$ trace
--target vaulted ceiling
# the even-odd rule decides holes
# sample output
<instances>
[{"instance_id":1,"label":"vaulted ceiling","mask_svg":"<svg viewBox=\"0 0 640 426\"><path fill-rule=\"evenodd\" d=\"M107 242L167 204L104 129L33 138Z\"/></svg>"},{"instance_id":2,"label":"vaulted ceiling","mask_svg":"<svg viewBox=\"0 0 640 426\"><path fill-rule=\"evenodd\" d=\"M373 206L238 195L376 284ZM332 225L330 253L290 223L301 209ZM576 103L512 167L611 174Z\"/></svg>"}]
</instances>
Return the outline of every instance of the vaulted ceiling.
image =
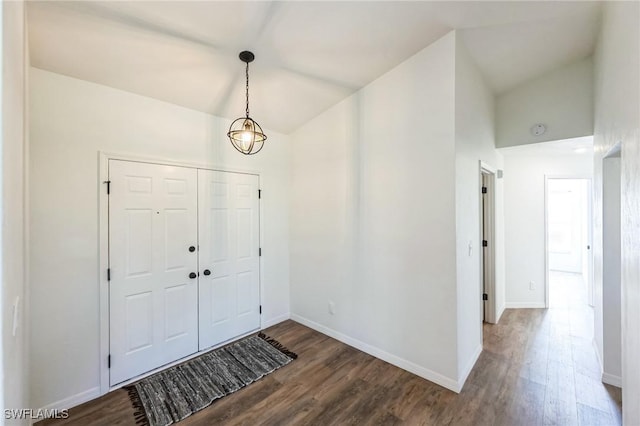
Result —
<instances>
[{"instance_id":1,"label":"vaulted ceiling","mask_svg":"<svg viewBox=\"0 0 640 426\"><path fill-rule=\"evenodd\" d=\"M356 91L452 30L457 30L495 93L499 94L543 73L589 56L593 52L598 31L600 8L599 2L525 1L492 2L360 1L355 2L265 1L253 2L181 1L35 2L28 3L29 44L31 64L35 67L147 96L223 117L235 118L244 112L244 64L237 59L240 50L252 50L257 57L250 67L251 114L264 127L286 134Z\"/></svg>"}]
</instances>

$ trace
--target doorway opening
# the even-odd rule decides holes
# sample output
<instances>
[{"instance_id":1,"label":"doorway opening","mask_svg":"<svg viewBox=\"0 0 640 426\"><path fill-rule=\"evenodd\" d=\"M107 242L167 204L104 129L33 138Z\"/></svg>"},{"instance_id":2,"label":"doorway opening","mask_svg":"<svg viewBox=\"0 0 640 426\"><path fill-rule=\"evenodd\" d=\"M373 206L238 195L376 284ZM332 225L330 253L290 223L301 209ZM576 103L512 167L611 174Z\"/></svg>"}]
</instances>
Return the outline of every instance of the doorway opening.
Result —
<instances>
[{"instance_id":1,"label":"doorway opening","mask_svg":"<svg viewBox=\"0 0 640 426\"><path fill-rule=\"evenodd\" d=\"M496 171L482 162L480 168L480 239L481 245L480 256L481 292L482 296L481 303L481 322L492 323L496 323L495 257L495 187Z\"/></svg>"},{"instance_id":2,"label":"doorway opening","mask_svg":"<svg viewBox=\"0 0 640 426\"><path fill-rule=\"evenodd\" d=\"M574 177L547 177L545 182L546 230L546 266L545 303L547 308L556 305L572 304L593 305L593 296L592 273L593 262L591 252L591 182L590 178ZM570 282L578 282L579 286L566 284Z\"/></svg>"}]
</instances>

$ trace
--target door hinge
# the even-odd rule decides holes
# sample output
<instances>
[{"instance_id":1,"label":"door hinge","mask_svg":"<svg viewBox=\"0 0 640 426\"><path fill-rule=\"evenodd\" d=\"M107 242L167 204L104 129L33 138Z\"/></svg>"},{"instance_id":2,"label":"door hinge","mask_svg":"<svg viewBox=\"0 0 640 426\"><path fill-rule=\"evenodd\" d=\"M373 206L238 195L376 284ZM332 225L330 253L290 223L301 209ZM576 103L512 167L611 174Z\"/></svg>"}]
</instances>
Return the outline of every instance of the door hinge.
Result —
<instances>
[{"instance_id":1,"label":"door hinge","mask_svg":"<svg viewBox=\"0 0 640 426\"><path fill-rule=\"evenodd\" d=\"M110 267L109 269L108 267L107 272L107 280L110 281L111 277Z\"/></svg>"},{"instance_id":2,"label":"door hinge","mask_svg":"<svg viewBox=\"0 0 640 426\"><path fill-rule=\"evenodd\" d=\"M259 189L258 192L258 198L261 199L261 189Z\"/></svg>"},{"instance_id":3,"label":"door hinge","mask_svg":"<svg viewBox=\"0 0 640 426\"><path fill-rule=\"evenodd\" d=\"M489 246L488 245L488 241L487 240L483 240L482 242L482 246L485 247Z\"/></svg>"},{"instance_id":4,"label":"door hinge","mask_svg":"<svg viewBox=\"0 0 640 426\"><path fill-rule=\"evenodd\" d=\"M487 301L488 299L488 295L487 293L483 293L482 297L483 301Z\"/></svg>"},{"instance_id":5,"label":"door hinge","mask_svg":"<svg viewBox=\"0 0 640 426\"><path fill-rule=\"evenodd\" d=\"M262 256L262 250L263 249L259 248L259 256Z\"/></svg>"},{"instance_id":6,"label":"door hinge","mask_svg":"<svg viewBox=\"0 0 640 426\"><path fill-rule=\"evenodd\" d=\"M109 353L108 357L108 361L107 359L108 364L108 368L111 368L111 356Z\"/></svg>"},{"instance_id":7,"label":"door hinge","mask_svg":"<svg viewBox=\"0 0 640 426\"><path fill-rule=\"evenodd\" d=\"M482 189L482 194L486 194L487 192L487 187L483 186Z\"/></svg>"},{"instance_id":8,"label":"door hinge","mask_svg":"<svg viewBox=\"0 0 640 426\"><path fill-rule=\"evenodd\" d=\"M103 183L106 183L107 187L107 194L110 194L110 185L111 181L109 180L108 180Z\"/></svg>"},{"instance_id":9,"label":"door hinge","mask_svg":"<svg viewBox=\"0 0 640 426\"><path fill-rule=\"evenodd\" d=\"M262 307L260 304L259 309L259 313L262 314Z\"/></svg>"}]
</instances>

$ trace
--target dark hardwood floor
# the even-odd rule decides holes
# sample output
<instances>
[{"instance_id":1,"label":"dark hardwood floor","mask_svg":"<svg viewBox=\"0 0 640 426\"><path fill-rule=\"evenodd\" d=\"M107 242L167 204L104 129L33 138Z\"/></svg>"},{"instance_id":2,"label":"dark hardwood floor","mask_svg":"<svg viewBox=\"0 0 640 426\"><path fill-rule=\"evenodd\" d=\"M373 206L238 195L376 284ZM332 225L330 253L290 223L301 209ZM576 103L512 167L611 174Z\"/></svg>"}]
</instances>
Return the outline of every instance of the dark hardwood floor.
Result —
<instances>
[{"instance_id":1,"label":"dark hardwood floor","mask_svg":"<svg viewBox=\"0 0 640 426\"><path fill-rule=\"evenodd\" d=\"M555 275L551 309L534 309L506 310L498 325L484 324L484 349L461 393L457 394L377 359L292 321L286 321L265 331L299 355L296 361L182 421L181 425L284 425L288 424L329 425L507 425L621 425L620 389L601 384L599 368L592 345L592 313L581 298L575 296L580 287L573 276ZM72 409L67 420L44 420L37 425L135 425L133 413L126 391L118 390Z\"/></svg>"}]
</instances>

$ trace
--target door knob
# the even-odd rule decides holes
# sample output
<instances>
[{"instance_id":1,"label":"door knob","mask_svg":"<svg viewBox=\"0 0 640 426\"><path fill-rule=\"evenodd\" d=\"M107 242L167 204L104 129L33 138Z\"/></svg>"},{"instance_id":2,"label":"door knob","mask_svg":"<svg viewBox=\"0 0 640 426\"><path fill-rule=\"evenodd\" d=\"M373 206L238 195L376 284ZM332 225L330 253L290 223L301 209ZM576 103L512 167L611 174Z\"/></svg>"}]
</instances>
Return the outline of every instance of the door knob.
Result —
<instances>
[{"instance_id":1,"label":"door knob","mask_svg":"<svg viewBox=\"0 0 640 426\"><path fill-rule=\"evenodd\" d=\"M208 269L205 269L203 272L205 276L209 276L211 273L212 272Z\"/></svg>"},{"instance_id":2,"label":"door knob","mask_svg":"<svg viewBox=\"0 0 640 426\"><path fill-rule=\"evenodd\" d=\"M189 278L194 279L198 276L197 275L195 272L191 272L189 275Z\"/></svg>"},{"instance_id":3,"label":"door knob","mask_svg":"<svg viewBox=\"0 0 640 426\"><path fill-rule=\"evenodd\" d=\"M190 251L188 252L193 252L197 249L193 246L190 246L188 250Z\"/></svg>"}]
</instances>

